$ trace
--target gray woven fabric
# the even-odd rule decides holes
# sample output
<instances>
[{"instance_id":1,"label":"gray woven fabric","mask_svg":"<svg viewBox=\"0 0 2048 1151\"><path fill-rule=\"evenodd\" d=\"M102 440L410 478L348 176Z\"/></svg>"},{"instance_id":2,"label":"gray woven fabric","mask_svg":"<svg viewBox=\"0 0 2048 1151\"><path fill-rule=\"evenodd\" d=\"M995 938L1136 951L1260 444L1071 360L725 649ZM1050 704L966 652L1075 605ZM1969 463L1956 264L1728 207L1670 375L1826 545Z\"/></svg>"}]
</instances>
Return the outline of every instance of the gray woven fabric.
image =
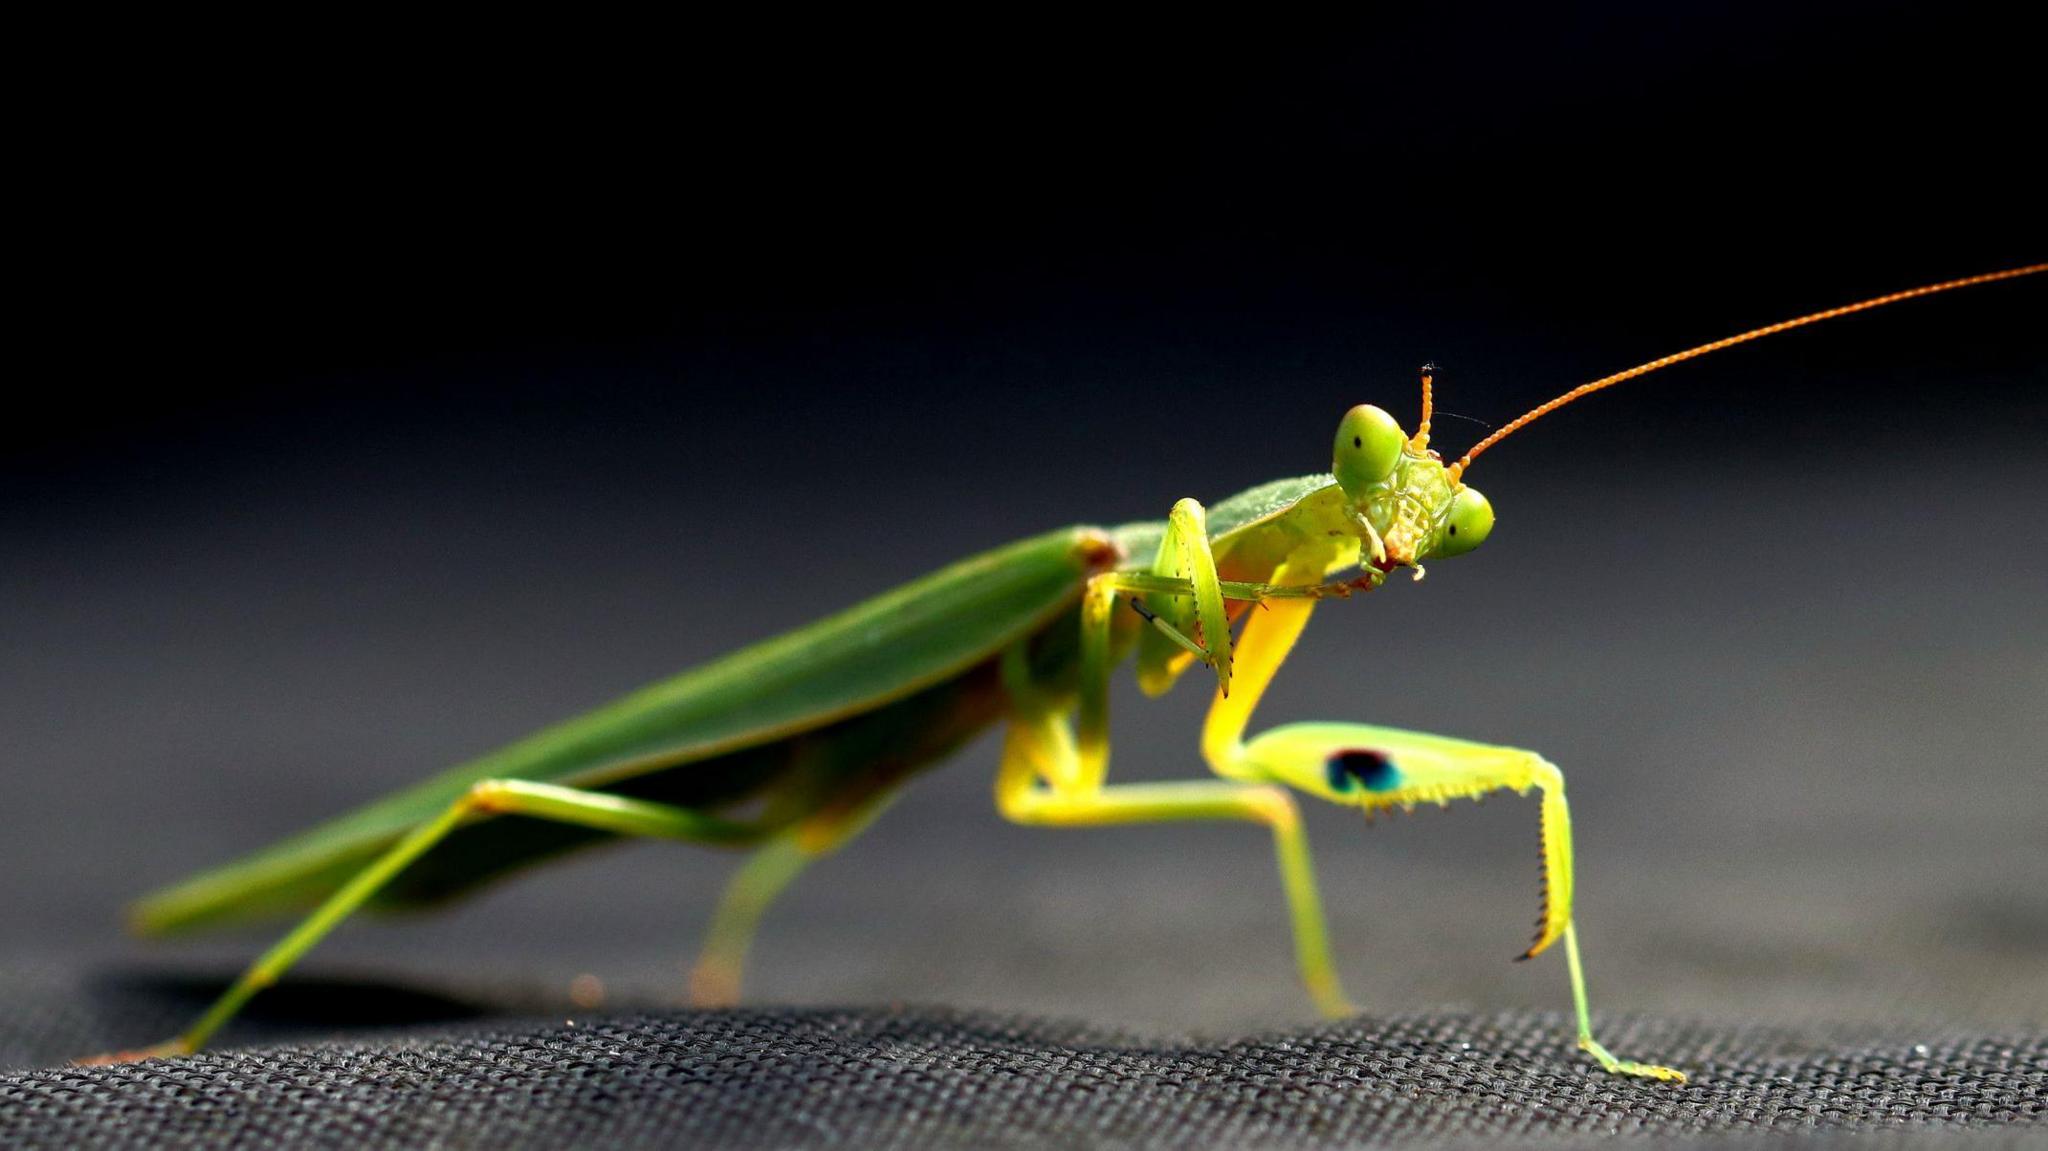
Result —
<instances>
[{"instance_id":1,"label":"gray woven fabric","mask_svg":"<svg viewBox=\"0 0 2048 1151\"><path fill-rule=\"evenodd\" d=\"M1154 1040L1084 1025L934 1009L757 1011L644 1014L590 1020L492 1021L429 1027L363 1040L243 1050L111 1068L40 1069L0 1080L0 1144L29 1147L406 1146L1309 1146L1395 1141L1518 1141L1561 1146L1625 1135L1712 1136L1908 1131L1925 1138L1998 1128L2012 1138L2048 1140L2048 1038L1942 1033L1910 1047L1869 1034L1707 1029L1640 1019L1611 1021L1606 1032L1617 1047L1660 1052L1695 1073L1682 1088L1603 1075L1570 1050L1565 1019L1542 1015L1362 1017L1347 1023L1222 1043Z\"/></svg>"}]
</instances>

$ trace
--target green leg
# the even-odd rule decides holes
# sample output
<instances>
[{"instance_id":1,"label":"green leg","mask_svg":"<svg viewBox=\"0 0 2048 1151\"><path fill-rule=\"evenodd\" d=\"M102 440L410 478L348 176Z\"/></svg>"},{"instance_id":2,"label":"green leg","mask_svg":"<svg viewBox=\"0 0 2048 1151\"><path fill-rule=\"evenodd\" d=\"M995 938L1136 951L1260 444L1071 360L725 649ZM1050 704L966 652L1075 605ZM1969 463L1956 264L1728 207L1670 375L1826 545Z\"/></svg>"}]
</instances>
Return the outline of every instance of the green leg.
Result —
<instances>
[{"instance_id":1,"label":"green leg","mask_svg":"<svg viewBox=\"0 0 2048 1151\"><path fill-rule=\"evenodd\" d=\"M1200 646L1190 649L1213 669L1220 691L1229 692L1232 673L1232 643L1223 594L1207 532L1205 508L1197 501L1184 498L1173 504L1151 573L1190 580L1193 594L1175 597L1156 605L1169 639L1177 634L1193 636ZM1147 648L1141 645L1139 660L1140 679L1155 679L1162 669ZM1164 690L1164 685L1154 682L1154 690Z\"/></svg>"},{"instance_id":2,"label":"green leg","mask_svg":"<svg viewBox=\"0 0 2048 1151\"><path fill-rule=\"evenodd\" d=\"M325 936L413 862L459 826L475 818L499 815L522 815L627 835L733 845L759 840L762 831L751 825L731 822L681 808L605 794L519 780L480 781L433 820L426 821L347 882L291 932L260 957L184 1034L161 1045L82 1062L120 1062L136 1059L189 1054L199 1049L258 992L274 983Z\"/></svg>"},{"instance_id":3,"label":"green leg","mask_svg":"<svg viewBox=\"0 0 2048 1151\"><path fill-rule=\"evenodd\" d=\"M1580 1048L1592 1055L1609 1072L1685 1083L1687 1077L1683 1072L1664 1066L1619 1059L1595 1039L1592 1033L1588 998L1574 925L1567 925L1563 933L1567 960L1574 997Z\"/></svg>"},{"instance_id":4,"label":"green leg","mask_svg":"<svg viewBox=\"0 0 2048 1151\"><path fill-rule=\"evenodd\" d=\"M768 908L811 862L835 851L870 825L895 798L895 791L886 791L863 802L841 809L824 811L778 834L752 854L729 883L715 912L704 946L691 973L689 984L692 1003L700 1007L726 1007L738 1003L746 959L761 921Z\"/></svg>"}]
</instances>

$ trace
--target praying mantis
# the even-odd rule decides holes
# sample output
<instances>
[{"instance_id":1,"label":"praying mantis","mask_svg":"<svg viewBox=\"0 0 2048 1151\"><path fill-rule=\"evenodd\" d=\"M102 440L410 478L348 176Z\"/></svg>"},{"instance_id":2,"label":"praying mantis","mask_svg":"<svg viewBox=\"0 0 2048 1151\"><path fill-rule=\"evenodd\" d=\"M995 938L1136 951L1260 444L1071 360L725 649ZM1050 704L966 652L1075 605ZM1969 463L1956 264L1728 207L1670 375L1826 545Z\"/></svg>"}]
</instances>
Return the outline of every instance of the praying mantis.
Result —
<instances>
[{"instance_id":1,"label":"praying mantis","mask_svg":"<svg viewBox=\"0 0 2048 1151\"><path fill-rule=\"evenodd\" d=\"M646 836L750 852L720 901L690 983L698 1003L733 1003L753 934L772 902L807 867L872 824L912 776L942 761L990 725L1003 728L995 791L1000 813L1019 824L1059 827L1198 820L1260 824L1272 838L1301 980L1319 1010L1348 1014L1296 795L1370 812L1509 793L1538 795L1544 879L1541 917L1524 959L1563 943L1581 1049L1609 1073L1683 1082L1679 1069L1617 1057L1594 1037L1574 917L1571 821L1561 769L1534 751L1353 722L1295 723L1248 735L1254 711L1319 605L1378 588L1394 571L1473 552L1492 532L1493 506L1465 477L1482 452L1566 404L1641 375L1767 335L1909 299L2048 271L2038 264L1924 285L1768 325L1650 361L1576 387L1500 427L1448 464L1431 446L1434 374L1425 367L1415 431L1368 403L1342 414L1328 471L1259 485L1210 507L1182 498L1162 521L1060 528L970 557L813 624L743 649L533 735L258 852L144 897L132 910L139 931L159 935L296 912L306 918L250 966L185 1032L170 1041L94 1061L190 1055L357 909L419 904L461 893L513 868L606 840ZM1199 662L1217 684L1198 742L1210 779L1119 784L1109 781L1111 672L1128 659L1145 694L1162 695Z\"/></svg>"}]
</instances>

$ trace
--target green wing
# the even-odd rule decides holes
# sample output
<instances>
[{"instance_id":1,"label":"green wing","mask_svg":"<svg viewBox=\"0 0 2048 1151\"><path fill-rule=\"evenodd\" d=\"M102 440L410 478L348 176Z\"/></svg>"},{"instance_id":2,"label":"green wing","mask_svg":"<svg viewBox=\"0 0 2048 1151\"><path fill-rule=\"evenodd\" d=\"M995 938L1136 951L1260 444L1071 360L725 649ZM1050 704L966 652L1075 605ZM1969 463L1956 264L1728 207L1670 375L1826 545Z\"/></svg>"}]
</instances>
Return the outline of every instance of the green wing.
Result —
<instances>
[{"instance_id":1,"label":"green wing","mask_svg":"<svg viewBox=\"0 0 2048 1151\"><path fill-rule=\"evenodd\" d=\"M411 827L439 812L479 779L516 778L588 787L615 786L716 757L743 766L769 766L758 750L920 694L943 702L951 698L926 691L960 676L1077 603L1085 573L1103 557L1099 533L1070 527L977 555L799 630L750 646L550 728L266 849L147 896L132 909L137 930L155 933L261 916L305 906L329 892ZM532 835L498 854L539 855L562 849L561 836Z\"/></svg>"},{"instance_id":2,"label":"green wing","mask_svg":"<svg viewBox=\"0 0 2048 1151\"><path fill-rule=\"evenodd\" d=\"M1246 490L1221 501L1206 512L1211 539L1220 545L1231 542L1242 533L1269 523L1307 498L1336 486L1336 479L1329 472L1273 481Z\"/></svg>"},{"instance_id":3,"label":"green wing","mask_svg":"<svg viewBox=\"0 0 2048 1151\"><path fill-rule=\"evenodd\" d=\"M1208 533L1220 563L1240 549L1259 550L1286 514L1311 499L1342 498L1333 475L1322 473L1273 481L1237 493L1205 509ZM1163 520L1131 522L1112 529L1110 533L1125 554L1141 562L1154 554L1166 527ZM1238 572L1226 577L1262 581L1270 572L1270 565L1262 570Z\"/></svg>"}]
</instances>

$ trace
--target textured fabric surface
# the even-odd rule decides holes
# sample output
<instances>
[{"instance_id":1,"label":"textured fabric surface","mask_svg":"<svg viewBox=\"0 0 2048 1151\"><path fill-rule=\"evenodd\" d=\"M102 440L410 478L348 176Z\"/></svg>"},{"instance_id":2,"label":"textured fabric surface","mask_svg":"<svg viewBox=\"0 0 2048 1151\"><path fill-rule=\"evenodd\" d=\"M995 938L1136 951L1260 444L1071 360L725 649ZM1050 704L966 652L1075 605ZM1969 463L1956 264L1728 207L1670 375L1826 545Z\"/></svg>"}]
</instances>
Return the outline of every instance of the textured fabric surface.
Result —
<instances>
[{"instance_id":1,"label":"textured fabric surface","mask_svg":"<svg viewBox=\"0 0 2048 1151\"><path fill-rule=\"evenodd\" d=\"M1939 613L1886 579L1845 580L1788 553L1766 612L1735 594L1696 608L1657 590L1686 585L1690 535L1738 538L1747 516L1708 506L1658 546L1644 507L1627 585L1608 588L1603 612L1559 622L1518 602L1575 603L1582 572L1563 551L1499 586L1430 581L1492 636L1451 695L1357 680L1359 636L1400 649L1440 642L1413 586L1335 611L1300 648L1272 717L1383 715L1419 727L1509 736L1552 753L1572 780L1579 861L1578 911L1603 1038L1623 1055L1672 1061L1696 1075L1683 1089L1605 1077L1570 1048L1562 958L1508 963L1534 908L1534 811L1512 799L1363 826L1353 812L1308 810L1346 987L1368 1014L1339 1026L1306 1023L1264 837L1234 825L1053 832L1007 826L989 809L987 743L916 785L870 834L804 876L766 922L747 988L758 1002L865 1005L853 1013L662 1013L732 860L658 843L568 861L438 916L349 924L197 1059L83 1072L63 1060L174 1035L275 932L143 945L118 940L119 903L153 884L289 832L603 693L592 669L615 662L619 688L690 656L580 628L552 648L563 695L496 706L487 677L410 686L432 709L412 714L393 668L439 666L435 633L391 637L388 657L351 663L343 641L246 648L163 635L109 695L119 645L84 643L75 611L25 611L0 652L0 709L26 763L0 816L9 875L0 911L0 1145L976 1145L1335 1145L1413 1140L1569 1146L1614 1137L1728 1140L1898 1130L1888 1141L2041 1144L2048 1032L2048 886L2041 882L2042 661L2038 550L1950 577ZM1203 699L1188 693L1118 710L1120 778L1186 778ZM179 740L140 720L186 706L152 653L188 650L235 674ZM321 678L358 684L324 719L287 711L255 686L311 649ZM1946 501L1873 475L1883 516L1950 514ZM1775 498L1800 522L1842 522L1829 487ZM590 1017L566 1007L571 979L600 976L611 1005ZM1884 620L1882 640L1817 642L1783 631L1787 621L1847 635ZM164 604L134 587L116 621L159 618ZM984 1012L885 1011L902 998ZM110 724L87 706L108 698L137 712ZM2041 486L2032 461L2003 484ZM232 565L199 581L232 593ZM276 722L266 742L224 736ZM708 652L744 636L691 635ZM487 731L457 721L499 707ZM554 595L512 614L545 619Z\"/></svg>"},{"instance_id":2,"label":"textured fabric surface","mask_svg":"<svg viewBox=\"0 0 2048 1151\"><path fill-rule=\"evenodd\" d=\"M1950 1034L1907 1048L1874 1037L1765 1030L1718 1032L1653 1021L1617 1021L1609 1035L1619 1047L1659 1051L1694 1071L1697 1080L1681 1088L1599 1074L1569 1050L1565 1019L1548 1016L1391 1016L1218 1044L1160 1041L1085 1026L940 1010L688 1012L575 1021L495 1022L418 1030L381 1041L276 1047L109 1068L40 1070L0 1080L0 1142L25 1146L257 1146L279 1141L328 1146L1181 1146L1324 1145L1391 1140L1528 1139L1566 1143L1623 1135L1717 1135L1908 1130L1925 1135L1999 1126L2048 1138L2048 1040Z\"/></svg>"}]
</instances>

